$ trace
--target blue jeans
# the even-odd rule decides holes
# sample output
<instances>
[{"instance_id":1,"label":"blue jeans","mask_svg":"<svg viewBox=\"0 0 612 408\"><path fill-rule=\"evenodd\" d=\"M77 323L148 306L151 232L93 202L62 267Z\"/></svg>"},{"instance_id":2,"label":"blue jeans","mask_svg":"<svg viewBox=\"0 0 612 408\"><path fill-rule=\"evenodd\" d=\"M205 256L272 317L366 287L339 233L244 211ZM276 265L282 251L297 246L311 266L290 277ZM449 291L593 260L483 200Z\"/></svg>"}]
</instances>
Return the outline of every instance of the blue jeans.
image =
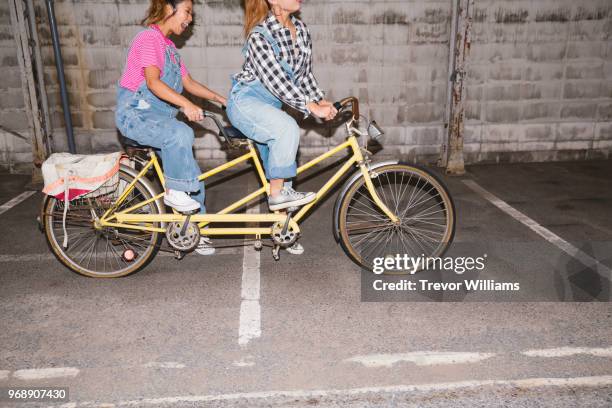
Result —
<instances>
[{"instance_id":1,"label":"blue jeans","mask_svg":"<svg viewBox=\"0 0 612 408\"><path fill-rule=\"evenodd\" d=\"M205 196L204 182L196 180L201 173L193 154L192 148L194 140L193 130L186 124L177 120L172 112L157 109L155 105L143 99L138 99L138 93L119 87L116 117L116 125L123 135L141 144L153 147L161 150L161 158L163 163L165 183L165 188L192 193L192 198L201 204L201 213L205 212L204 202Z\"/></svg>"},{"instance_id":2,"label":"blue jeans","mask_svg":"<svg viewBox=\"0 0 612 408\"><path fill-rule=\"evenodd\" d=\"M270 179L289 179L295 177L297 173L296 157L300 138L299 127L294 119L285 112L281 110L282 102L268 91L257 79L249 83L236 82L232 88L227 105L227 115L233 126L237 128L250 139L258 143L262 159L266 172L266 176Z\"/></svg>"}]
</instances>

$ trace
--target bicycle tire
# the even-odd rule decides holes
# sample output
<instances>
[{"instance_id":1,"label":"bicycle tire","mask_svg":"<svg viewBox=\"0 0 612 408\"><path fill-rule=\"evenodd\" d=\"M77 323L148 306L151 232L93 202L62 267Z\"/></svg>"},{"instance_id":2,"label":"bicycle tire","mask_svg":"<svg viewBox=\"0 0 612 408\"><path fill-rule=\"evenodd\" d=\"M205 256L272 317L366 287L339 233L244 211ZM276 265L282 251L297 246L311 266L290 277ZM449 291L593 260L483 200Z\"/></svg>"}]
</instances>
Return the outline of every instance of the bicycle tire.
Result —
<instances>
[{"instance_id":1,"label":"bicycle tire","mask_svg":"<svg viewBox=\"0 0 612 408\"><path fill-rule=\"evenodd\" d=\"M113 202L102 198L79 198L70 202L67 213L66 222L68 238L68 248L63 248L63 229L62 225L64 202L49 195L44 201L42 216L46 241L53 254L64 266L81 275L98 278L115 278L129 275L142 269L152 261L159 250L163 234L156 232L146 232L109 227L99 230L94 229L94 213L98 216L102 215ZM118 209L130 207L139 201L148 200L158 194L148 181L139 179L129 197ZM118 197L126 186L134 180L136 174L129 168L122 165L119 170L118 189L113 196ZM156 200L137 210L141 213L161 214L164 210ZM135 256L134 260L128 262L124 257L126 249L133 249ZM97 252L102 247L98 244L104 245L104 254ZM156 222L150 225L158 228L161 224ZM88 252L76 252L80 248ZM97 261L101 256L104 261ZM100 270L100 264L104 267Z\"/></svg>"},{"instance_id":2,"label":"bicycle tire","mask_svg":"<svg viewBox=\"0 0 612 408\"><path fill-rule=\"evenodd\" d=\"M346 255L357 265L371 271L374 258L407 254L412 257L442 257L452 242L455 231L455 210L453 200L443 182L435 175L421 166L398 163L380 166L373 170L371 179L379 197L389 209L399 216L401 223L396 227L372 200L363 177L356 178L339 199L338 221L340 244ZM357 235L358 230L366 230L371 227L371 232L362 232L363 236L357 241L351 237L352 230ZM409 271L393 272L389 271L385 273L409 273ZM370 243L369 251L362 243ZM379 237L380 242L370 244ZM431 243L423 245L422 239ZM433 222L443 218L443 222Z\"/></svg>"}]
</instances>

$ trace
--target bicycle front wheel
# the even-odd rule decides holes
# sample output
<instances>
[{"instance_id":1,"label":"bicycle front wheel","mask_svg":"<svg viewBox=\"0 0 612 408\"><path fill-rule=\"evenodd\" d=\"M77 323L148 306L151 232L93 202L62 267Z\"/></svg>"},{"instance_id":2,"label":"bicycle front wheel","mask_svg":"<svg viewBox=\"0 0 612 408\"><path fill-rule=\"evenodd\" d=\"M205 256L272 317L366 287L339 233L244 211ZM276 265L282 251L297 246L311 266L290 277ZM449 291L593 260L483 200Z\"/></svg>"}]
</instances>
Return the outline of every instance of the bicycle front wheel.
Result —
<instances>
[{"instance_id":1,"label":"bicycle front wheel","mask_svg":"<svg viewBox=\"0 0 612 408\"><path fill-rule=\"evenodd\" d=\"M455 213L453 201L444 184L435 176L425 169L418 166L399 164L389 164L373 170L372 183L378 196L384 203L401 221L396 225L380 209L373 199L362 176L354 181L341 199L339 214L339 234L341 246L350 259L361 267L372 270L374 259L400 256L419 257L439 257L443 255L453 239L455 227Z\"/></svg>"},{"instance_id":2,"label":"bicycle front wheel","mask_svg":"<svg viewBox=\"0 0 612 408\"><path fill-rule=\"evenodd\" d=\"M73 271L86 276L101 278L112 278L124 276L140 270L152 260L158 251L162 236L157 232L139 231L127 228L107 227L96 229L94 225L95 219L103 215L135 178L124 166L120 169L117 185L108 189L110 193L94 196L89 194L74 200L70 201L66 214L65 229L63 222L65 202L52 197L47 197L43 205L44 231L49 247L60 262ZM118 207L116 212L132 207L153 197L156 193L149 183L139 179L125 200ZM155 201L151 201L133 212L143 214L157 214L161 212ZM64 249L63 242L66 235L68 246ZM151 223L147 226L159 227L160 223Z\"/></svg>"}]
</instances>

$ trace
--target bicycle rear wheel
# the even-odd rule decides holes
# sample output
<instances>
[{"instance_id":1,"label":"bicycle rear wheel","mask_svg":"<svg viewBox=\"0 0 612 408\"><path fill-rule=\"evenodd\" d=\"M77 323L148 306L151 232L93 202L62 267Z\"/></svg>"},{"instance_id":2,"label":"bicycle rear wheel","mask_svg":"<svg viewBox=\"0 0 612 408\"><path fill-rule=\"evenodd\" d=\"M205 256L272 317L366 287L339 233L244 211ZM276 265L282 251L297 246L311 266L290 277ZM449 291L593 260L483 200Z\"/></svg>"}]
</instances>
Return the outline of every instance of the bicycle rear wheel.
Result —
<instances>
[{"instance_id":1,"label":"bicycle rear wheel","mask_svg":"<svg viewBox=\"0 0 612 408\"><path fill-rule=\"evenodd\" d=\"M105 213L134 179L134 175L126 168L122 166L120 170L116 188L109 189L109 193L95 196L87 195L69 202L66 218L66 234L69 241L66 249L62 244L65 237L63 225L64 202L53 197L47 197L43 205L44 231L48 245L58 260L72 271L89 277L106 278L120 277L136 272L148 264L157 254L162 237L158 232L139 231L127 228L106 227L99 229L94 228L94 220ZM149 183L138 179L129 195L115 211L126 209L153 197L156 193ZM152 201L133 212L143 214L159 214L161 210L156 202ZM160 223L149 223L148 226L159 227Z\"/></svg>"},{"instance_id":2,"label":"bicycle rear wheel","mask_svg":"<svg viewBox=\"0 0 612 408\"><path fill-rule=\"evenodd\" d=\"M423 168L417 166L400 164L389 164L373 170L372 182L379 197L392 212L400 218L400 223L396 225L382 212L372 198L366 186L363 177L356 179L341 199L339 218L340 242L344 251L354 263L372 271L374 259L400 256L419 257L439 257L443 255L453 239L455 228L455 213L453 201L445 186L438 178Z\"/></svg>"}]
</instances>

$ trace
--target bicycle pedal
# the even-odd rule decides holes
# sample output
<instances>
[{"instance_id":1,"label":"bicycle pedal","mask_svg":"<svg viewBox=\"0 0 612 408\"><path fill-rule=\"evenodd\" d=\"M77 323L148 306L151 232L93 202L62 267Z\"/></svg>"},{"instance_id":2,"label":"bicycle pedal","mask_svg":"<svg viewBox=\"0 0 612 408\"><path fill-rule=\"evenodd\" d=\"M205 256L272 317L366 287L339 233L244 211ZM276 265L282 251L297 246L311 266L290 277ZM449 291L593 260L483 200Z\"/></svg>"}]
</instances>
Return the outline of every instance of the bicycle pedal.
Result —
<instances>
[{"instance_id":1,"label":"bicycle pedal","mask_svg":"<svg viewBox=\"0 0 612 408\"><path fill-rule=\"evenodd\" d=\"M298 211L300 207L289 207L286 209L287 213L292 213Z\"/></svg>"},{"instance_id":2,"label":"bicycle pedal","mask_svg":"<svg viewBox=\"0 0 612 408\"><path fill-rule=\"evenodd\" d=\"M180 214L188 216L194 215L198 213L199 213L200 210L198 209L190 211L185 211L179 212Z\"/></svg>"}]
</instances>

